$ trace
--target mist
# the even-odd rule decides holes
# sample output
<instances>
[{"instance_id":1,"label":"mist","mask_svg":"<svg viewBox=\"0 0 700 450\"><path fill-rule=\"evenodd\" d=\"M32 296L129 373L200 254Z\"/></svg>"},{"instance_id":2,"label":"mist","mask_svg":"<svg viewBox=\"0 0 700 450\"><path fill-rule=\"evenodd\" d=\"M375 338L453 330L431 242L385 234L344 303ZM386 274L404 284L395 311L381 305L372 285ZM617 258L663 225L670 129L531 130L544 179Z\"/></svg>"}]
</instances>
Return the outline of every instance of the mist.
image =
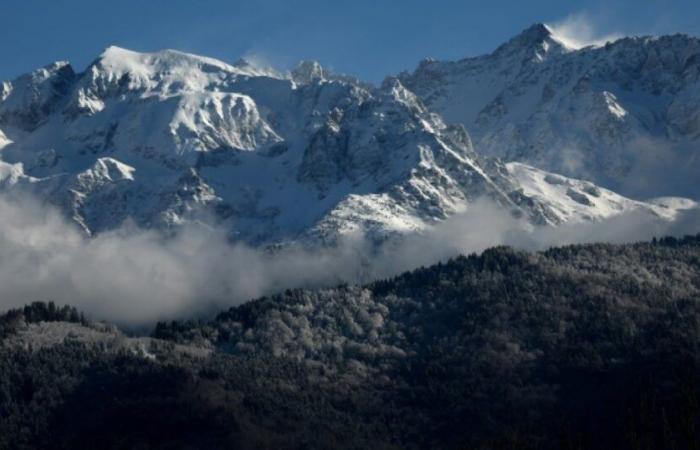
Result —
<instances>
[{"instance_id":1,"label":"mist","mask_svg":"<svg viewBox=\"0 0 700 450\"><path fill-rule=\"evenodd\" d=\"M605 222L557 227L534 227L484 200L473 203L467 211L421 233L391 240L378 248L360 235L345 236L333 247L313 248L291 245L272 251L229 242L224 231L197 225L187 226L169 236L125 224L119 229L88 238L57 211L29 197L0 196L0 304L0 311L35 301L49 301L76 306L92 318L135 327L149 325L156 321L206 315L251 299L290 288L332 286L341 283L361 283L390 276L421 266L429 265L460 254L478 252L495 245L508 245L527 250L539 250L556 245L583 242L629 242L649 239L655 236L693 234L700 231L700 211L690 209L671 224L642 211L621 215Z\"/></svg>"},{"instance_id":2,"label":"mist","mask_svg":"<svg viewBox=\"0 0 700 450\"><path fill-rule=\"evenodd\" d=\"M620 33L602 33L588 14L581 13L567 15L564 19L552 23L548 25L556 37L569 47L577 49L592 45L603 45L608 42L612 42L624 36Z\"/></svg>"}]
</instances>

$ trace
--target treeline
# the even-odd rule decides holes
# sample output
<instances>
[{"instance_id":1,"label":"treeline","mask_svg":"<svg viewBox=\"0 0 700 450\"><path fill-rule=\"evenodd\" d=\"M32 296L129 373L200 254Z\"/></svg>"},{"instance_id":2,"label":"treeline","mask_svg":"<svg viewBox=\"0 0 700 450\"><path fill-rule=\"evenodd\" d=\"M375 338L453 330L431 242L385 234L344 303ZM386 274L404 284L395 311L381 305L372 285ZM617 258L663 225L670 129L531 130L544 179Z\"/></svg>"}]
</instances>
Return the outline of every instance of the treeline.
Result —
<instances>
[{"instance_id":1,"label":"treeline","mask_svg":"<svg viewBox=\"0 0 700 450\"><path fill-rule=\"evenodd\" d=\"M68 305L58 306L53 302L34 302L20 308L12 309L0 315L0 337L4 337L26 324L44 322L67 322L84 324L88 323L85 315L74 307Z\"/></svg>"}]
</instances>

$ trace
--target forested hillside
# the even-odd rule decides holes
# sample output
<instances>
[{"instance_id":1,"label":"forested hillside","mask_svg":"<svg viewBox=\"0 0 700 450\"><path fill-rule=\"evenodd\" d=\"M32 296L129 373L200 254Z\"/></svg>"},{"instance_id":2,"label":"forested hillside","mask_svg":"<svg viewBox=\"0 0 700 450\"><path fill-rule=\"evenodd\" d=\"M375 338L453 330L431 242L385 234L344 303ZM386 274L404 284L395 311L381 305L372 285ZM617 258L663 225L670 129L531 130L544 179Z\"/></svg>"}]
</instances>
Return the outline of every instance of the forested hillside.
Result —
<instances>
[{"instance_id":1,"label":"forested hillside","mask_svg":"<svg viewBox=\"0 0 700 450\"><path fill-rule=\"evenodd\" d=\"M221 313L212 320L158 323L151 339L128 336L104 324L90 323L76 311L39 303L4 315L0 325L0 448L436 448L697 448L700 442L700 398L698 344L700 340L700 236L627 245L594 244L554 248L538 254L499 247L360 287L346 286L315 291L293 290L244 304Z\"/></svg>"}]
</instances>

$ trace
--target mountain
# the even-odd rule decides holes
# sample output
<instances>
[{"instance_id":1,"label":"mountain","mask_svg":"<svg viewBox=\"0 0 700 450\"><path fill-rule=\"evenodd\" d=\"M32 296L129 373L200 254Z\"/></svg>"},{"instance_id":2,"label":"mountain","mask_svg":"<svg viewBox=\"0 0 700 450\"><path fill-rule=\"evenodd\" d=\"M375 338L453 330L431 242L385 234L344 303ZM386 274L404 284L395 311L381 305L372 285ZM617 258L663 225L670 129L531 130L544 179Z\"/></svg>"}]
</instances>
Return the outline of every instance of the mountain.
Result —
<instances>
[{"instance_id":1,"label":"mountain","mask_svg":"<svg viewBox=\"0 0 700 450\"><path fill-rule=\"evenodd\" d=\"M671 219L676 209L632 201L587 183L554 176L477 155L463 126L447 124L397 78L389 78L377 88L350 77L331 73L314 62L304 62L288 74L256 67L243 60L231 65L212 59L170 50L143 54L111 46L80 74L65 62L57 62L3 84L0 99L0 185L6 190L28 190L59 207L88 234L114 229L129 219L144 228L170 229L203 217L227 227L233 239L259 244L301 239L329 242L344 234L361 231L379 240L396 233L418 232L466 208L477 198L485 197L536 224L559 224L564 222L598 219L639 207ZM558 188L541 189L548 184Z\"/></svg>"},{"instance_id":2,"label":"mountain","mask_svg":"<svg viewBox=\"0 0 700 450\"><path fill-rule=\"evenodd\" d=\"M542 169L589 180L628 196L643 198L671 195L700 197L700 186L697 182L700 164L700 39L683 35L652 37L628 37L600 46L574 48L545 25L537 23L489 54L455 61L423 60L413 73L403 73L398 77L404 85L419 96L430 109L442 115L447 122L463 124L469 131L480 153L529 164Z\"/></svg>"},{"instance_id":3,"label":"mountain","mask_svg":"<svg viewBox=\"0 0 700 450\"><path fill-rule=\"evenodd\" d=\"M574 245L532 254L499 247L362 286L344 286L320 290L291 290L225 310L210 320L158 323L151 337L130 337L112 326L88 321L73 309L38 302L0 316L0 449L69 448L198 448L215 449L242 448L388 448L559 449L564 448L603 449L673 448L692 449L698 441L700 374L698 311L700 306L700 235L681 239L665 238L651 243Z\"/></svg>"}]
</instances>

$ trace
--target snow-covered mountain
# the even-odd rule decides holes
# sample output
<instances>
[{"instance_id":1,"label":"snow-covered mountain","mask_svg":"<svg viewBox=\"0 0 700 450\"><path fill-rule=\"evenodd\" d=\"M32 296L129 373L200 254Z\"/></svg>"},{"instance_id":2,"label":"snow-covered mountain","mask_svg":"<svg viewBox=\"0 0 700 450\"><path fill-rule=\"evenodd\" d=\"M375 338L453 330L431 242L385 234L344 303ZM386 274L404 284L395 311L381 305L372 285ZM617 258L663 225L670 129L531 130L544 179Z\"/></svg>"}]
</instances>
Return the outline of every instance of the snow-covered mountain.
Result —
<instances>
[{"instance_id":1,"label":"snow-covered mountain","mask_svg":"<svg viewBox=\"0 0 700 450\"><path fill-rule=\"evenodd\" d=\"M524 162L543 169L590 180L629 196L644 198L666 195L700 196L700 185L697 181L700 171L700 40L684 35L656 37L628 37L600 46L573 48L544 24L536 24L487 55L455 61L423 60L413 73L403 73L398 77L404 85L418 95L429 108L442 115L447 122L464 124L471 134L479 152L512 161Z\"/></svg>"},{"instance_id":2,"label":"snow-covered mountain","mask_svg":"<svg viewBox=\"0 0 700 450\"><path fill-rule=\"evenodd\" d=\"M258 68L244 61L231 65L216 60L169 50L156 53L138 53L111 46L81 73L76 73L67 62L58 62L2 85L0 100L0 185L5 189L27 189L59 206L89 234L112 229L129 219L144 227L170 228L205 215L229 228L232 237L256 244L303 238L332 240L339 235L359 230L376 237L419 230L466 209L476 198L485 197L538 225L598 219L639 207L670 218L682 203L669 207L632 201L587 183L552 175L523 165L507 165L496 159L478 157L463 126L448 125L396 78L388 78L378 89L350 77L331 74L315 62L304 62L289 74Z\"/></svg>"}]
</instances>

